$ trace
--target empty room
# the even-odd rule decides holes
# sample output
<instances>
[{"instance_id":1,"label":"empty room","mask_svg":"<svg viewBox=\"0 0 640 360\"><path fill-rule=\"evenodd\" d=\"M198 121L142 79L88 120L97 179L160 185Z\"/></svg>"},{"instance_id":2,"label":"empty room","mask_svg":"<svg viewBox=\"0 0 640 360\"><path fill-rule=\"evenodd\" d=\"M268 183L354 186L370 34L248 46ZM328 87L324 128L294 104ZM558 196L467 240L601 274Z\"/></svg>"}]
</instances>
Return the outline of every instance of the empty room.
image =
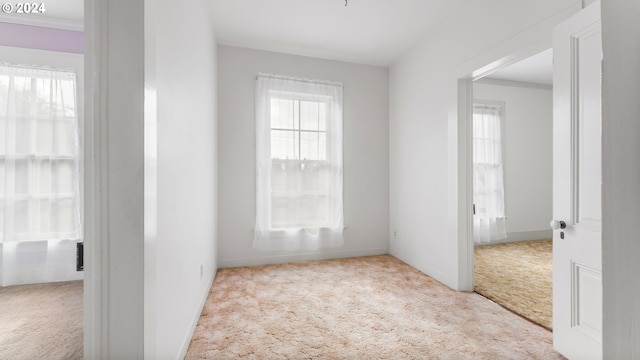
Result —
<instances>
[{"instance_id":1,"label":"empty room","mask_svg":"<svg viewBox=\"0 0 640 360\"><path fill-rule=\"evenodd\" d=\"M552 329L552 230L548 222L553 218L552 205L552 180L553 74L553 49L548 49L492 73L473 82L473 97L474 245L474 291L547 328Z\"/></svg>"},{"instance_id":2,"label":"empty room","mask_svg":"<svg viewBox=\"0 0 640 360\"><path fill-rule=\"evenodd\" d=\"M168 1L164 0L61 0L42 4L5 3L0 18L0 222L1 226L0 358L95 359L493 359L632 358L639 357L636 298L640 295L637 235L640 198L637 143L640 87L640 53L634 43L640 33L640 5L596 0L523 1L313 0ZM532 318L490 296L477 294L476 250L499 241L543 240L551 250L552 291L531 297L552 304L545 321ZM512 65L552 48L553 62L543 85L523 85L526 81L500 78ZM474 241L481 233L478 195L490 179L502 184L504 205L491 215L487 245ZM476 134L478 111L488 114L482 142ZM81 68L50 60L64 53L81 62ZM75 285L72 298L61 297L60 287ZM514 282L531 290L524 280L532 273L526 270ZM521 271L531 251L514 260ZM505 152L487 156L490 147ZM484 177L474 175L481 164Z\"/></svg>"}]
</instances>

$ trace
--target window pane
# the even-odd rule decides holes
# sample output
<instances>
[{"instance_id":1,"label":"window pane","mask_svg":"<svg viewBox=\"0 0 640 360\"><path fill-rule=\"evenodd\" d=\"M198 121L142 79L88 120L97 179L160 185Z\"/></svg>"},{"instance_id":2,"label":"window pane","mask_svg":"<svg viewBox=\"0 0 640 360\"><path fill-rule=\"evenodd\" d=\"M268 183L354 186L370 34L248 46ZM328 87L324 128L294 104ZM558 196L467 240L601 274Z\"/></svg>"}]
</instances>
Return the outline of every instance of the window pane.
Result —
<instances>
[{"instance_id":1,"label":"window pane","mask_svg":"<svg viewBox=\"0 0 640 360\"><path fill-rule=\"evenodd\" d=\"M60 83L59 95L58 95L61 100L60 104L63 104L62 111L62 115L67 118L76 116L75 111L76 107L75 102L75 80L67 80Z\"/></svg>"},{"instance_id":2,"label":"window pane","mask_svg":"<svg viewBox=\"0 0 640 360\"><path fill-rule=\"evenodd\" d=\"M0 219L5 219L5 204L4 197L0 197ZM0 242L3 241L5 234L4 228L5 226L5 221L0 221Z\"/></svg>"},{"instance_id":3,"label":"window pane","mask_svg":"<svg viewBox=\"0 0 640 360\"><path fill-rule=\"evenodd\" d=\"M55 139L55 143L52 149L53 153L57 155L68 155L75 156L76 154L75 134L76 128L75 121L71 121L67 119L62 119L60 120L56 120L53 124L53 131Z\"/></svg>"},{"instance_id":4,"label":"window pane","mask_svg":"<svg viewBox=\"0 0 640 360\"><path fill-rule=\"evenodd\" d=\"M317 132L300 132L301 150L301 159L308 160L319 160L319 137Z\"/></svg>"},{"instance_id":5,"label":"window pane","mask_svg":"<svg viewBox=\"0 0 640 360\"><path fill-rule=\"evenodd\" d=\"M272 228L281 228L296 227L299 223L299 208L298 199L295 197L272 197Z\"/></svg>"},{"instance_id":6,"label":"window pane","mask_svg":"<svg viewBox=\"0 0 640 360\"><path fill-rule=\"evenodd\" d=\"M290 100L275 98L271 98L271 128L288 129L293 128L294 122L294 101Z\"/></svg>"},{"instance_id":7,"label":"window pane","mask_svg":"<svg viewBox=\"0 0 640 360\"><path fill-rule=\"evenodd\" d=\"M73 193L76 174L75 173L75 162L72 160L58 160L53 162L51 170L50 180L51 182L50 186L53 192L58 193Z\"/></svg>"},{"instance_id":8,"label":"window pane","mask_svg":"<svg viewBox=\"0 0 640 360\"><path fill-rule=\"evenodd\" d=\"M0 195L2 195L6 194L6 163L7 163L5 159L4 158L0 158ZM0 217L0 219L5 219L2 217ZM1 224L3 222L1 221L0 221ZM0 200L2 197L0 196Z\"/></svg>"},{"instance_id":9,"label":"window pane","mask_svg":"<svg viewBox=\"0 0 640 360\"><path fill-rule=\"evenodd\" d=\"M329 202L327 196L297 194L291 196L272 198L272 228L305 227L324 227L328 226L329 212Z\"/></svg>"},{"instance_id":10,"label":"window pane","mask_svg":"<svg viewBox=\"0 0 640 360\"><path fill-rule=\"evenodd\" d=\"M294 129L300 129L300 103L301 102L293 100L293 109L294 123L293 125Z\"/></svg>"},{"instance_id":11,"label":"window pane","mask_svg":"<svg viewBox=\"0 0 640 360\"><path fill-rule=\"evenodd\" d=\"M35 201L34 211L35 215L34 214L33 224L29 234L25 239L29 240L33 240L45 238L49 237L48 235L52 232L50 214L53 209L52 204L53 201L49 198L45 198L43 199L39 199Z\"/></svg>"},{"instance_id":12,"label":"window pane","mask_svg":"<svg viewBox=\"0 0 640 360\"><path fill-rule=\"evenodd\" d=\"M328 226L329 211L328 196L310 195L308 196L301 197L300 202L300 217L301 223L306 224L309 226Z\"/></svg>"},{"instance_id":13,"label":"window pane","mask_svg":"<svg viewBox=\"0 0 640 360\"><path fill-rule=\"evenodd\" d=\"M28 119L17 117L15 125L16 126L15 149L17 154L30 154L34 149L34 144L33 143L35 139L32 139L31 133L32 121Z\"/></svg>"},{"instance_id":14,"label":"window pane","mask_svg":"<svg viewBox=\"0 0 640 360\"><path fill-rule=\"evenodd\" d=\"M8 94L9 84L9 76L5 75L0 75L0 94ZM8 96L0 96L0 113L3 116L7 114L8 106ZM5 72L4 67L0 66L0 72Z\"/></svg>"},{"instance_id":15,"label":"window pane","mask_svg":"<svg viewBox=\"0 0 640 360\"><path fill-rule=\"evenodd\" d=\"M22 234L26 234L30 232L30 221L33 217L34 200L18 200L14 202L14 233L17 235Z\"/></svg>"},{"instance_id":16,"label":"window pane","mask_svg":"<svg viewBox=\"0 0 640 360\"><path fill-rule=\"evenodd\" d=\"M14 189L7 189L9 194L27 194L29 191L29 160L23 159L15 160L14 175Z\"/></svg>"},{"instance_id":17,"label":"window pane","mask_svg":"<svg viewBox=\"0 0 640 360\"><path fill-rule=\"evenodd\" d=\"M51 201L51 232L71 232L75 231L76 215L76 200L72 198L65 199L62 199Z\"/></svg>"},{"instance_id":18,"label":"window pane","mask_svg":"<svg viewBox=\"0 0 640 360\"><path fill-rule=\"evenodd\" d=\"M306 163L304 169L301 173L301 182L300 180L301 191L318 195L327 195L329 192L331 169L330 165L324 163L312 162L310 163Z\"/></svg>"},{"instance_id":19,"label":"window pane","mask_svg":"<svg viewBox=\"0 0 640 360\"><path fill-rule=\"evenodd\" d=\"M474 163L486 163L487 161L487 154L485 140L481 139L474 139L473 142L473 157Z\"/></svg>"},{"instance_id":20,"label":"window pane","mask_svg":"<svg viewBox=\"0 0 640 360\"><path fill-rule=\"evenodd\" d=\"M271 159L298 159L298 155L299 141L296 131L272 130L271 133Z\"/></svg>"},{"instance_id":21,"label":"window pane","mask_svg":"<svg viewBox=\"0 0 640 360\"><path fill-rule=\"evenodd\" d=\"M318 160L326 161L328 158L327 153L327 134L325 133L319 133L319 151Z\"/></svg>"},{"instance_id":22,"label":"window pane","mask_svg":"<svg viewBox=\"0 0 640 360\"><path fill-rule=\"evenodd\" d=\"M36 194L50 194L53 190L51 184L52 177L51 160L37 160L32 162L33 166L33 172L30 176L35 180L34 182L35 188L31 189L31 193Z\"/></svg>"},{"instance_id":23,"label":"window pane","mask_svg":"<svg viewBox=\"0 0 640 360\"><path fill-rule=\"evenodd\" d=\"M329 194L331 170L331 166L325 163L299 161L275 161L272 163L271 184L272 228L295 227L323 227L328 225L329 213Z\"/></svg>"},{"instance_id":24,"label":"window pane","mask_svg":"<svg viewBox=\"0 0 640 360\"><path fill-rule=\"evenodd\" d=\"M35 149L31 149L37 154L44 155L48 155L52 154L53 146L53 122L48 118L39 118L34 121L36 128L35 134L36 138ZM21 141L21 139L19 138L16 140Z\"/></svg>"},{"instance_id":25,"label":"window pane","mask_svg":"<svg viewBox=\"0 0 640 360\"><path fill-rule=\"evenodd\" d=\"M27 115L31 113L32 106L31 83L32 78L19 76L15 76L13 79L14 81L13 88L15 91L15 108L16 114L19 118L22 115Z\"/></svg>"},{"instance_id":26,"label":"window pane","mask_svg":"<svg viewBox=\"0 0 640 360\"><path fill-rule=\"evenodd\" d=\"M276 160L272 162L271 185L272 194L281 194L289 192L298 192L300 189L300 181L299 177L301 172L300 167L300 161L286 161Z\"/></svg>"},{"instance_id":27,"label":"window pane","mask_svg":"<svg viewBox=\"0 0 640 360\"><path fill-rule=\"evenodd\" d=\"M319 103L319 130L322 131L326 131L327 129L327 123L329 119L329 104L327 103Z\"/></svg>"},{"instance_id":28,"label":"window pane","mask_svg":"<svg viewBox=\"0 0 640 360\"><path fill-rule=\"evenodd\" d=\"M302 130L319 130L319 102L300 101L300 108L301 124L300 126Z\"/></svg>"},{"instance_id":29,"label":"window pane","mask_svg":"<svg viewBox=\"0 0 640 360\"><path fill-rule=\"evenodd\" d=\"M44 115L48 117L56 116L56 105L55 101L54 93L52 93L52 83L50 79L38 78L36 81L36 96L34 105L38 115Z\"/></svg>"}]
</instances>

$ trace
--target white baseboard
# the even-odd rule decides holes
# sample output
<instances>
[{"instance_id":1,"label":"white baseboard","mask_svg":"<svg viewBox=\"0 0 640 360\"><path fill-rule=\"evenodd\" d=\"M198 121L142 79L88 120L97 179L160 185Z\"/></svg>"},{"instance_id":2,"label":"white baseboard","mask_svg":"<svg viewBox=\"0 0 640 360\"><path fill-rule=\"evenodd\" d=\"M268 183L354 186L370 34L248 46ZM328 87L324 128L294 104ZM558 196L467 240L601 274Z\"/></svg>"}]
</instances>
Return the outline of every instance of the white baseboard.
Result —
<instances>
[{"instance_id":1,"label":"white baseboard","mask_svg":"<svg viewBox=\"0 0 640 360\"><path fill-rule=\"evenodd\" d=\"M496 241L492 241L490 244L517 242L535 240L547 239L552 238L552 229L542 229L540 230L525 231L515 232L508 232L506 239Z\"/></svg>"},{"instance_id":2,"label":"white baseboard","mask_svg":"<svg viewBox=\"0 0 640 360\"><path fill-rule=\"evenodd\" d=\"M538 230L527 231L517 232L511 232L507 233L507 240L511 242L523 241L534 240L547 239L552 238L552 229L542 229Z\"/></svg>"},{"instance_id":3,"label":"white baseboard","mask_svg":"<svg viewBox=\"0 0 640 360\"><path fill-rule=\"evenodd\" d=\"M192 320L192 324L182 344L178 359L185 359L187 351L201 315L215 278L217 273L217 269L216 267L208 280L208 286L206 286L205 290L201 297L200 304L198 308L199 309L195 314Z\"/></svg>"},{"instance_id":4,"label":"white baseboard","mask_svg":"<svg viewBox=\"0 0 640 360\"><path fill-rule=\"evenodd\" d=\"M219 267L224 268L265 265L316 260L323 260L345 258L389 254L389 247L383 247L381 248L361 249L353 250L333 251L329 250L320 252L300 253L285 255L280 255L238 258L219 259Z\"/></svg>"}]
</instances>

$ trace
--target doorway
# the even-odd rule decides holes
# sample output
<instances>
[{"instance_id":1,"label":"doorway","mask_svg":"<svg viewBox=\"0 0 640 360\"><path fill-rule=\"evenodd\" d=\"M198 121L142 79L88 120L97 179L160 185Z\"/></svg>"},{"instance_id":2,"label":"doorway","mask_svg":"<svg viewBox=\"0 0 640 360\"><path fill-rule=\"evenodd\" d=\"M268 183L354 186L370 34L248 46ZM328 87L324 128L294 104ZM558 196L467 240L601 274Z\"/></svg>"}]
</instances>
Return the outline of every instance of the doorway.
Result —
<instances>
[{"instance_id":1,"label":"doorway","mask_svg":"<svg viewBox=\"0 0 640 360\"><path fill-rule=\"evenodd\" d=\"M552 216L552 141L553 107L552 81L553 75L552 48L500 69L474 81L472 87L472 143L474 212L473 216L474 260L474 291L500 304L506 308L548 329L552 328L552 234L548 224Z\"/></svg>"},{"instance_id":2,"label":"doorway","mask_svg":"<svg viewBox=\"0 0 640 360\"><path fill-rule=\"evenodd\" d=\"M75 9L46 8L47 14L67 16L69 21L47 22L31 22L24 16L12 17L8 15L0 31L9 35L0 52L0 136L2 144L0 154L0 337L0 358L29 358L74 359L83 357L83 301L84 274L77 261L82 252L78 244L83 243L83 184L84 68L82 20L82 6Z\"/></svg>"}]
</instances>

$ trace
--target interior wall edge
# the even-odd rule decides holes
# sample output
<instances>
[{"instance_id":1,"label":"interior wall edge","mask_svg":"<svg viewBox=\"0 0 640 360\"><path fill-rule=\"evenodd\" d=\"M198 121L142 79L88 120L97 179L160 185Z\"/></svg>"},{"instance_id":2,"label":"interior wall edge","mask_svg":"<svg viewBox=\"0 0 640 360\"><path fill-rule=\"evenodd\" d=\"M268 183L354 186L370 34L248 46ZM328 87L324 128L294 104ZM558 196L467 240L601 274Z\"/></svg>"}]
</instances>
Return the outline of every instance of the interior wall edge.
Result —
<instances>
[{"instance_id":1,"label":"interior wall edge","mask_svg":"<svg viewBox=\"0 0 640 360\"><path fill-rule=\"evenodd\" d=\"M443 284L452 289L457 289L457 284L451 280L445 273L433 267L422 265L424 264L417 264L417 262L412 260L413 259L402 252L392 248L390 254L401 261L437 281Z\"/></svg>"},{"instance_id":2,"label":"interior wall edge","mask_svg":"<svg viewBox=\"0 0 640 360\"><path fill-rule=\"evenodd\" d=\"M187 353L192 338L195 331L201 315L204 309L205 304L211 291L212 286L217 274L217 269L214 269L214 271L211 275L207 281L208 286L206 286L203 292L200 297L201 297L200 303L198 308L199 310L194 313L194 317L192 319L192 324L189 330L185 335L182 344L178 359L184 359Z\"/></svg>"}]
</instances>

